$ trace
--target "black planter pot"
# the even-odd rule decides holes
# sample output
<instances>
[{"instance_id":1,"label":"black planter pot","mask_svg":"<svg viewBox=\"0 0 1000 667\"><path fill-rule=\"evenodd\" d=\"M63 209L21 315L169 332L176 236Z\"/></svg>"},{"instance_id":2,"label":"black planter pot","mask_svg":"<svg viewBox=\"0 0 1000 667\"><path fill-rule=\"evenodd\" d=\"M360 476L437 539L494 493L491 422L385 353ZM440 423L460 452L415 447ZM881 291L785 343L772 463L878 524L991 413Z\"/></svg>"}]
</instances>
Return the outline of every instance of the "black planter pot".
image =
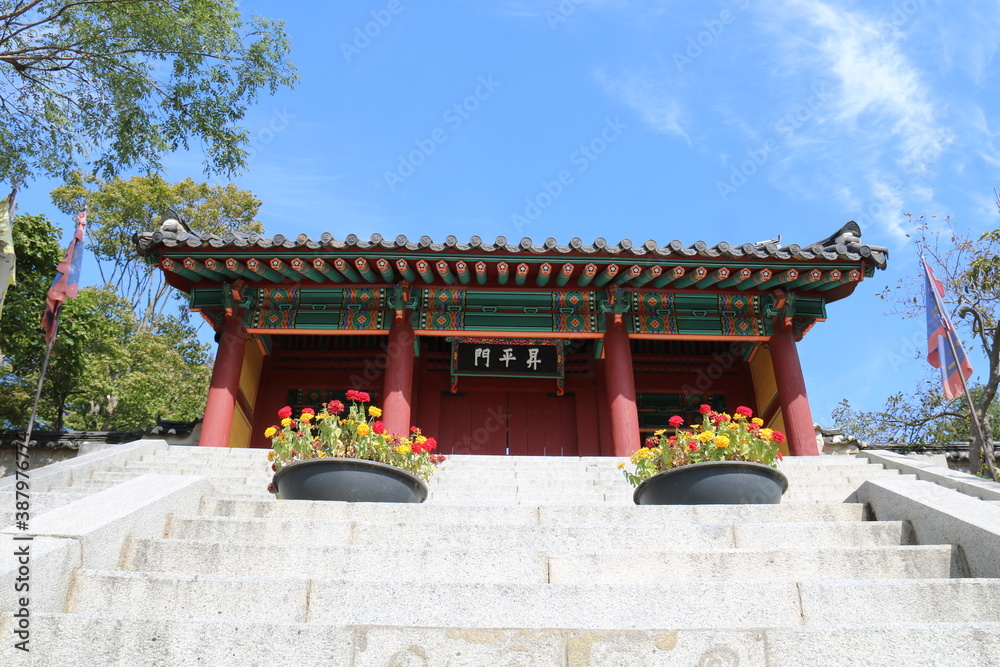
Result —
<instances>
[{"instance_id":1,"label":"black planter pot","mask_svg":"<svg viewBox=\"0 0 1000 667\"><path fill-rule=\"evenodd\" d=\"M788 484L786 476L776 469L762 464L738 461L720 461L693 464L658 473L635 487L633 498L636 505L740 504L779 504L783 493L787 490Z\"/></svg>"},{"instance_id":2,"label":"black planter pot","mask_svg":"<svg viewBox=\"0 0 1000 667\"><path fill-rule=\"evenodd\" d=\"M322 458L297 462L283 467L274 474L273 483L281 499L342 501L347 502L375 502L420 503L426 499L428 490L424 482L415 476L399 468L378 462L348 458Z\"/></svg>"}]
</instances>

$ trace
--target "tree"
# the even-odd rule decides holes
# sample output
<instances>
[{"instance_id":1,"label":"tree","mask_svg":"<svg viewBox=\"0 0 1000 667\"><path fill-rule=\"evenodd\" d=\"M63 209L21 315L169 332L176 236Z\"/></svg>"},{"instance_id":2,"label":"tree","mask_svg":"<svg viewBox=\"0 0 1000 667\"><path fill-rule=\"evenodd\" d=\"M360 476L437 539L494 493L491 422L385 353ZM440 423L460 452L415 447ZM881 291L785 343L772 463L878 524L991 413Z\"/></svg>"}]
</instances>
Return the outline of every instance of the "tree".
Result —
<instances>
[{"instance_id":1,"label":"tree","mask_svg":"<svg viewBox=\"0 0 1000 667\"><path fill-rule=\"evenodd\" d=\"M967 398L946 400L937 379L922 386L912 398L899 393L889 399L884 410L872 412L854 412L845 401L835 414L838 421L856 437L863 438L877 435L889 442L901 437L912 442L917 438L937 440L961 437L970 439L970 469L979 475L995 461L993 443L993 420L1000 415L996 400L1000 382L1000 237L1000 228L972 239L958 233L947 218L943 230L931 231L928 220L922 217L914 220L920 246L926 259L935 267L936 277L944 283L946 290L945 305L953 321L965 331L965 349L978 349L987 361L986 368L979 371L980 382L970 392L980 429L973 428ZM922 276L902 281L894 288L886 288L881 297L895 304L892 314L922 318L925 314L923 288L924 280Z\"/></svg>"},{"instance_id":2,"label":"tree","mask_svg":"<svg viewBox=\"0 0 1000 667\"><path fill-rule=\"evenodd\" d=\"M135 233L158 230L160 215L169 210L176 212L193 231L220 235L230 232L263 232L263 227L255 218L261 203L251 192L238 189L235 185L213 186L189 178L171 185L158 175L102 180L94 176L72 171L64 185L52 191L53 203L68 216L88 208L88 252L98 260L103 283L116 285L121 296L128 300L139 315L138 327L147 331L154 318L161 314L170 294L161 271L147 264L138 257L133 239Z\"/></svg>"},{"instance_id":3,"label":"tree","mask_svg":"<svg viewBox=\"0 0 1000 667\"><path fill-rule=\"evenodd\" d=\"M146 329L140 329L132 304L110 287L87 287L64 305L39 408L39 422L61 431L65 423L73 428L131 430L154 426L157 415L173 419L193 419L203 411L211 369L208 346L198 342L194 329L174 316L154 315ZM35 393L45 346L39 326L52 273L64 251L59 246L57 230L42 216L18 216L14 229L14 243L23 277L10 291L0 330L0 344L7 355L0 367L0 422L11 428L25 428Z\"/></svg>"},{"instance_id":4,"label":"tree","mask_svg":"<svg viewBox=\"0 0 1000 667\"><path fill-rule=\"evenodd\" d=\"M62 176L84 161L106 179L130 167L147 173L159 171L163 154L198 143L207 173L233 174L246 164L248 132L238 125L260 93L293 86L298 77L287 55L289 46L282 22L255 16L244 20L233 0L0 0L0 179L18 183L37 175Z\"/></svg>"}]
</instances>

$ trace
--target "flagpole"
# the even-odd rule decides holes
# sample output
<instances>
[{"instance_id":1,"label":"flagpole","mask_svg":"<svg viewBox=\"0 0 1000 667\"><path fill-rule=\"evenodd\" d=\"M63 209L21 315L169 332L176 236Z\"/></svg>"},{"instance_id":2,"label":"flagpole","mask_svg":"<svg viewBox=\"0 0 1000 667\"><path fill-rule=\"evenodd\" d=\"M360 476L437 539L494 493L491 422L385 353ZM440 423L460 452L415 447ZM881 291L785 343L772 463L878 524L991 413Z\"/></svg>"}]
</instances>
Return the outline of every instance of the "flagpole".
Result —
<instances>
[{"instance_id":1,"label":"flagpole","mask_svg":"<svg viewBox=\"0 0 1000 667\"><path fill-rule=\"evenodd\" d=\"M50 358L56 339L62 309L61 304L55 315L53 326L52 335L47 346L34 401L27 428L24 447L19 453L18 458L18 465L19 469L25 469L20 467L23 460L27 461L31 438L44 381L49 363Z\"/></svg>"},{"instance_id":2,"label":"flagpole","mask_svg":"<svg viewBox=\"0 0 1000 667\"><path fill-rule=\"evenodd\" d=\"M980 422L969 391L965 375L959 366L958 373L970 412L971 420L974 426L979 445L979 450L982 456L986 460L986 464L993 481L1000 481L997 475L992 455L986 451L986 442ZM925 275L934 298L937 309L942 315L945 322L945 339L951 351L951 357L957 361L959 357L953 337L955 333L951 320L948 316L936 285L934 285L923 255L919 252L919 257L924 265ZM943 362L941 366L943 376L947 378Z\"/></svg>"}]
</instances>

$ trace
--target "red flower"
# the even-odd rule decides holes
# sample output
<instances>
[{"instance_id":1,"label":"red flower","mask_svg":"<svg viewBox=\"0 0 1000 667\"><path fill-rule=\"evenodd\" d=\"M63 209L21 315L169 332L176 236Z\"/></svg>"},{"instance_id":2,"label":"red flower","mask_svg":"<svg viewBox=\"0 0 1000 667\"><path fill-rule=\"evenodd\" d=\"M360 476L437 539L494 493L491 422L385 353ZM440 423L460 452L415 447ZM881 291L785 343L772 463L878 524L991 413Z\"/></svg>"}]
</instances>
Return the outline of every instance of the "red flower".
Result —
<instances>
[{"instance_id":1,"label":"red flower","mask_svg":"<svg viewBox=\"0 0 1000 667\"><path fill-rule=\"evenodd\" d=\"M411 446L411 452L415 454L419 454L425 451L424 447L421 443L415 442Z\"/></svg>"},{"instance_id":2,"label":"red flower","mask_svg":"<svg viewBox=\"0 0 1000 667\"><path fill-rule=\"evenodd\" d=\"M759 425L752 422L746 423L746 427L748 431L756 431L760 429L761 428Z\"/></svg>"},{"instance_id":3,"label":"red flower","mask_svg":"<svg viewBox=\"0 0 1000 667\"><path fill-rule=\"evenodd\" d=\"M779 450L777 453L776 451L776 456L779 461L783 460L783 456L781 452Z\"/></svg>"},{"instance_id":4,"label":"red flower","mask_svg":"<svg viewBox=\"0 0 1000 667\"><path fill-rule=\"evenodd\" d=\"M675 427L679 427L683 425L684 421L682 417L678 416L672 416L669 420L670 426Z\"/></svg>"},{"instance_id":5,"label":"red flower","mask_svg":"<svg viewBox=\"0 0 1000 667\"><path fill-rule=\"evenodd\" d=\"M271 471L277 471L276 464L272 463L271 469L273 470Z\"/></svg>"},{"instance_id":6,"label":"red flower","mask_svg":"<svg viewBox=\"0 0 1000 667\"><path fill-rule=\"evenodd\" d=\"M375 421L372 425L372 431L377 434L382 434L385 430L385 424L381 421Z\"/></svg>"},{"instance_id":7,"label":"red flower","mask_svg":"<svg viewBox=\"0 0 1000 667\"><path fill-rule=\"evenodd\" d=\"M370 402L370 397L369 393L352 390L347 390L346 397L348 400L361 402L363 403Z\"/></svg>"},{"instance_id":8,"label":"red flower","mask_svg":"<svg viewBox=\"0 0 1000 667\"><path fill-rule=\"evenodd\" d=\"M671 442L676 442L677 438L675 435L672 435L668 437L668 441Z\"/></svg>"},{"instance_id":9,"label":"red flower","mask_svg":"<svg viewBox=\"0 0 1000 667\"><path fill-rule=\"evenodd\" d=\"M692 452L697 451L700 447L699 443L696 441L691 441L688 446L688 450Z\"/></svg>"},{"instance_id":10,"label":"red flower","mask_svg":"<svg viewBox=\"0 0 1000 667\"><path fill-rule=\"evenodd\" d=\"M292 408L288 406L284 406L278 411L278 415L279 419L289 418L292 414Z\"/></svg>"},{"instance_id":11,"label":"red flower","mask_svg":"<svg viewBox=\"0 0 1000 667\"><path fill-rule=\"evenodd\" d=\"M773 431L772 436L774 441L780 443L786 441L786 436L782 433L778 431Z\"/></svg>"},{"instance_id":12,"label":"red flower","mask_svg":"<svg viewBox=\"0 0 1000 667\"><path fill-rule=\"evenodd\" d=\"M269 483L267 487L267 490L269 493L276 494L277 492L276 488L275 488L273 483Z\"/></svg>"},{"instance_id":13,"label":"red flower","mask_svg":"<svg viewBox=\"0 0 1000 667\"><path fill-rule=\"evenodd\" d=\"M446 460L446 457L443 455L438 455L431 454L429 457L430 462L435 465L438 465Z\"/></svg>"},{"instance_id":14,"label":"red flower","mask_svg":"<svg viewBox=\"0 0 1000 667\"><path fill-rule=\"evenodd\" d=\"M743 406L738 406L735 411L737 415L741 415L749 419L753 416L753 412L750 408Z\"/></svg>"},{"instance_id":15,"label":"red flower","mask_svg":"<svg viewBox=\"0 0 1000 667\"><path fill-rule=\"evenodd\" d=\"M302 409L302 414L309 414L314 415L316 414L314 409L312 408L307 407Z\"/></svg>"},{"instance_id":16,"label":"red flower","mask_svg":"<svg viewBox=\"0 0 1000 667\"><path fill-rule=\"evenodd\" d=\"M330 414L337 415L341 414L345 408L344 404L337 400L333 400L327 404L327 408Z\"/></svg>"},{"instance_id":17,"label":"red flower","mask_svg":"<svg viewBox=\"0 0 1000 667\"><path fill-rule=\"evenodd\" d=\"M659 444L659 439L656 435L652 435L646 438L644 445L648 448L656 448Z\"/></svg>"},{"instance_id":18,"label":"red flower","mask_svg":"<svg viewBox=\"0 0 1000 667\"><path fill-rule=\"evenodd\" d=\"M413 433L419 433L420 431L420 429L416 426L411 426L410 428L410 432Z\"/></svg>"},{"instance_id":19,"label":"red flower","mask_svg":"<svg viewBox=\"0 0 1000 667\"><path fill-rule=\"evenodd\" d=\"M699 408L699 413L705 415L703 414L708 414L712 411L711 406L710 406L706 404L702 404Z\"/></svg>"},{"instance_id":20,"label":"red flower","mask_svg":"<svg viewBox=\"0 0 1000 667\"><path fill-rule=\"evenodd\" d=\"M428 452L432 451L436 449L438 444L435 438L429 437L423 444L423 449Z\"/></svg>"}]
</instances>

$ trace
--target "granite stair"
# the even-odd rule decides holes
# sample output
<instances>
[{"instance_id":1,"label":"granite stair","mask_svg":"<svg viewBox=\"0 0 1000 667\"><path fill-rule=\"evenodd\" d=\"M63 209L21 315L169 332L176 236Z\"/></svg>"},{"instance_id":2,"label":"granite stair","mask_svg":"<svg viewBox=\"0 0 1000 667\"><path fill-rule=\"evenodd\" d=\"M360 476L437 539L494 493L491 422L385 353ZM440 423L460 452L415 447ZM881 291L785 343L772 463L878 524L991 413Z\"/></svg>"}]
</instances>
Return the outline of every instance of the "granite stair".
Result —
<instances>
[{"instance_id":1,"label":"granite stair","mask_svg":"<svg viewBox=\"0 0 1000 667\"><path fill-rule=\"evenodd\" d=\"M636 506L615 458L451 456L430 483L429 499L421 505L279 501L265 491L271 475L265 451L175 447L134 447L135 454L60 477L45 489L45 512L34 521L40 578L52 560L51 579L65 581L32 607L30 663L7 642L0 650L0 663L50 665L170 665L188 662L217 665L908 665L1000 665L1000 567L985 566L979 551L1000 543L1000 507L854 456L787 458L780 464L791 485L780 506ZM919 512L903 519L896 495L940 497L926 515L968 507L980 532L941 540ZM0 616L4 636L11 638L16 618Z\"/></svg>"}]
</instances>

